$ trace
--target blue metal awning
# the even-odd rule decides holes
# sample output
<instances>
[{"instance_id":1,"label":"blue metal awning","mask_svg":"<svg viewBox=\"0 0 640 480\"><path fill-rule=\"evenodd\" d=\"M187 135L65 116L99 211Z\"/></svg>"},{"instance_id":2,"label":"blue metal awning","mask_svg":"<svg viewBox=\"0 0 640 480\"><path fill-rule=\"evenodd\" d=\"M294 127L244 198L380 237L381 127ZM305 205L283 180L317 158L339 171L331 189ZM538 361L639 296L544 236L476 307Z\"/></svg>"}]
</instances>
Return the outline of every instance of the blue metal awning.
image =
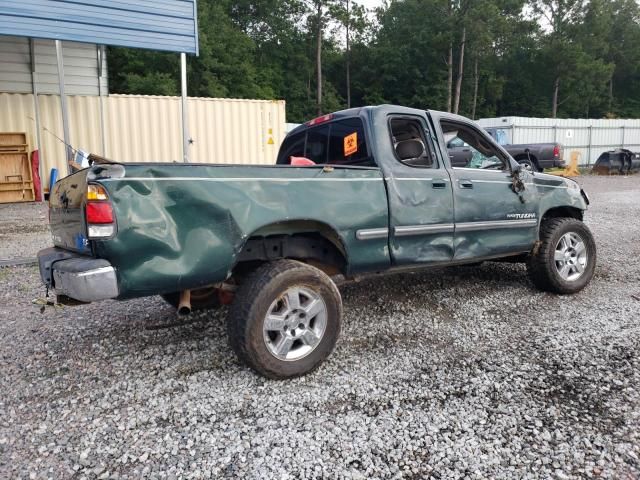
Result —
<instances>
[{"instance_id":1,"label":"blue metal awning","mask_svg":"<svg viewBox=\"0 0 640 480\"><path fill-rule=\"evenodd\" d=\"M0 35L21 36L140 48L198 54L197 13L196 0L138 0L134 1L118 0L19 0L0 2Z\"/></svg>"}]
</instances>

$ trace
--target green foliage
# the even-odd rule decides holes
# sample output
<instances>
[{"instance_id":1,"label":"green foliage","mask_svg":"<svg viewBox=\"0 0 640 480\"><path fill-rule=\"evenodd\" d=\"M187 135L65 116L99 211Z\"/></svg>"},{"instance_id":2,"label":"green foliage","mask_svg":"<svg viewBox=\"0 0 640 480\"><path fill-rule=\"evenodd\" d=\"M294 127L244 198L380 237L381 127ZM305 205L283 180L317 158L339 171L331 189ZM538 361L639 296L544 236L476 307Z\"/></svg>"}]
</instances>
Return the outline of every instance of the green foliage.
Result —
<instances>
[{"instance_id":1,"label":"green foliage","mask_svg":"<svg viewBox=\"0 0 640 480\"><path fill-rule=\"evenodd\" d=\"M322 107L325 112L345 108L347 99L345 33L347 21L350 29L350 87L353 106L391 102L420 108L447 109L448 51L452 46L452 75L457 76L463 26L466 32L460 108L462 115L489 116L516 115L550 117L557 84L557 116L571 117L640 117L640 8L636 0L398 0L387 2L373 12L368 12L356 1L336 0L200 0L199 7L200 56L188 59L189 96L286 99L288 121L301 122L316 115L316 59L318 4L322 4ZM179 95L179 58L177 54L120 48L109 48L110 90L117 93Z\"/></svg>"}]
</instances>

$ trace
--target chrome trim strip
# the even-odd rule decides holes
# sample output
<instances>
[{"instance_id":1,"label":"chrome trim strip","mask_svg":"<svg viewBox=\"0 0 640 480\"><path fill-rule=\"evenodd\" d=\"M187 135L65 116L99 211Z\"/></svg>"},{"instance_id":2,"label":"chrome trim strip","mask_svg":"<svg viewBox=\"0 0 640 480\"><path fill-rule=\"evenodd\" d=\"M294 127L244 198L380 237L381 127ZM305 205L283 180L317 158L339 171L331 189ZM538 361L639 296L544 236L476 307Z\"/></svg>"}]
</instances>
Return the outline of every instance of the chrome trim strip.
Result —
<instances>
[{"instance_id":1,"label":"chrome trim strip","mask_svg":"<svg viewBox=\"0 0 640 480\"><path fill-rule=\"evenodd\" d=\"M260 177L256 178L252 177L237 177L215 178L191 177L124 177L122 178L113 178L101 179L102 182L109 181L194 181L217 182L238 182L253 181L276 182L300 182L313 181L336 182L380 181L384 181L382 177L374 178L320 178L316 177L312 178L300 178Z\"/></svg>"},{"instance_id":2,"label":"chrome trim strip","mask_svg":"<svg viewBox=\"0 0 640 480\"><path fill-rule=\"evenodd\" d=\"M477 168L467 167L455 167L455 166L451 169L458 170L473 171L487 173L494 173L492 174L501 173L511 173L511 170L493 170Z\"/></svg>"},{"instance_id":3,"label":"chrome trim strip","mask_svg":"<svg viewBox=\"0 0 640 480\"><path fill-rule=\"evenodd\" d=\"M536 226L538 222L537 219L527 219L525 220L510 220L469 222L457 223L455 227L456 232L460 231L461 232L476 231L481 230L509 228L527 228Z\"/></svg>"},{"instance_id":4,"label":"chrome trim strip","mask_svg":"<svg viewBox=\"0 0 640 480\"><path fill-rule=\"evenodd\" d=\"M372 229L363 229L356 231L356 238L359 240L370 240L374 239L387 238L389 232L388 228L376 228Z\"/></svg>"},{"instance_id":5,"label":"chrome trim strip","mask_svg":"<svg viewBox=\"0 0 640 480\"><path fill-rule=\"evenodd\" d=\"M550 188L563 189L567 189L569 188L565 185L547 185L539 183L532 183L526 185L532 185L537 187Z\"/></svg>"},{"instance_id":6,"label":"chrome trim strip","mask_svg":"<svg viewBox=\"0 0 640 480\"><path fill-rule=\"evenodd\" d=\"M453 233L455 228L454 224L431 224L427 225L421 225L399 226L394 228L395 236L400 237L418 235L426 234L449 233Z\"/></svg>"},{"instance_id":7,"label":"chrome trim strip","mask_svg":"<svg viewBox=\"0 0 640 480\"><path fill-rule=\"evenodd\" d=\"M512 184L512 182L508 181L487 180L485 180L467 179L467 180L472 182L473 183L481 183L500 184ZM458 179L458 182L463 181L465 181L461 179Z\"/></svg>"}]
</instances>

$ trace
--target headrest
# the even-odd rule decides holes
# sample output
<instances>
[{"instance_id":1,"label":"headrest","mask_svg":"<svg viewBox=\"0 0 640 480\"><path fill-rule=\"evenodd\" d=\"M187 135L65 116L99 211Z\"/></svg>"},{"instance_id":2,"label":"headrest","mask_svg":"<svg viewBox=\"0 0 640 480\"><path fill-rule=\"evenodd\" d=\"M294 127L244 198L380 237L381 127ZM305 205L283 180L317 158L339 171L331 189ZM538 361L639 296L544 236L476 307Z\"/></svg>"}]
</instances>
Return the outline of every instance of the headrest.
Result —
<instances>
[{"instance_id":1,"label":"headrest","mask_svg":"<svg viewBox=\"0 0 640 480\"><path fill-rule=\"evenodd\" d=\"M399 143L395 146L398 157L402 160L422 157L425 151L423 143L417 139L411 139L398 142Z\"/></svg>"}]
</instances>

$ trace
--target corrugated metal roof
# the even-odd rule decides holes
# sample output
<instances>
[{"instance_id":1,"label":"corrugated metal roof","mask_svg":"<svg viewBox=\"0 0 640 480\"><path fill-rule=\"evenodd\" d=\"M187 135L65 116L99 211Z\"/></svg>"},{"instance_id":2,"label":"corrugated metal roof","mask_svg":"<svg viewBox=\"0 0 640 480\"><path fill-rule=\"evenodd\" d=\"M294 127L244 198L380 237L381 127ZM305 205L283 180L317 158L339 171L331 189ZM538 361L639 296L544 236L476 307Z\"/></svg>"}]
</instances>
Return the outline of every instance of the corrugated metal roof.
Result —
<instances>
[{"instance_id":1,"label":"corrugated metal roof","mask_svg":"<svg viewBox=\"0 0 640 480\"><path fill-rule=\"evenodd\" d=\"M198 54L197 17L196 0L139 0L135 2L112 0L85 0L81 2L69 0L22 0L18 2L0 2L0 35L11 35L53 39L170 51Z\"/></svg>"},{"instance_id":2,"label":"corrugated metal roof","mask_svg":"<svg viewBox=\"0 0 640 480\"><path fill-rule=\"evenodd\" d=\"M33 50L36 72L32 76L29 39L25 37L0 36L0 92L31 93L33 88L32 82L36 83L38 92L42 94L59 94L59 82L54 41L39 39L35 41ZM83 44L72 42L63 42L63 49L65 90L68 95L98 95L100 90L98 81L104 93L108 88L106 71L107 67L106 56L102 59L103 76L98 77L98 61L97 48L95 44Z\"/></svg>"}]
</instances>

